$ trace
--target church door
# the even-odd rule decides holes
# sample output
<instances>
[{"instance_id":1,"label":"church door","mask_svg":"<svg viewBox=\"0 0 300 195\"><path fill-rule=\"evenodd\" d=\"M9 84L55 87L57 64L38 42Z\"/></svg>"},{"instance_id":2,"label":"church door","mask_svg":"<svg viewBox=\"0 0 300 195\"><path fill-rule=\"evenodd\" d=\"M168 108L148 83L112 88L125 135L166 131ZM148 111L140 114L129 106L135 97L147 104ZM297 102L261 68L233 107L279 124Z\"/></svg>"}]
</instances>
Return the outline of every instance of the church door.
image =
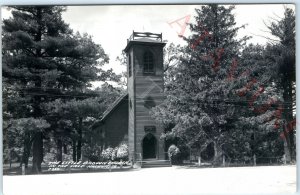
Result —
<instances>
[{"instance_id":1,"label":"church door","mask_svg":"<svg viewBox=\"0 0 300 195\"><path fill-rule=\"evenodd\" d=\"M148 133L144 138L142 143L143 151L143 159L157 158L156 157L156 145L157 141L155 137L150 133Z\"/></svg>"}]
</instances>

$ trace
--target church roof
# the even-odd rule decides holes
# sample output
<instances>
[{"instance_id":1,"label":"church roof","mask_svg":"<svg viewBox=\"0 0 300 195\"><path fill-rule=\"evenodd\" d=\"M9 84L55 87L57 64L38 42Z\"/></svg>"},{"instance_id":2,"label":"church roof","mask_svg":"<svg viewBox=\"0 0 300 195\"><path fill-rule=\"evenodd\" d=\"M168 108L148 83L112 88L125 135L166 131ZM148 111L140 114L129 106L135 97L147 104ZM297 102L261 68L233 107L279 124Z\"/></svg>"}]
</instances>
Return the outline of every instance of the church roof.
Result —
<instances>
[{"instance_id":1,"label":"church roof","mask_svg":"<svg viewBox=\"0 0 300 195\"><path fill-rule=\"evenodd\" d=\"M127 100L128 98L128 93L127 93L125 94L124 94L118 98L118 99L114 101L112 105L109 106L107 110L103 113L102 117L98 120L91 126L93 129L96 128L101 125L106 118L121 104L123 100Z\"/></svg>"},{"instance_id":2,"label":"church roof","mask_svg":"<svg viewBox=\"0 0 300 195\"><path fill-rule=\"evenodd\" d=\"M118 107L119 104L124 100L128 99L128 93L127 93L125 94L124 94L118 98L115 102L112 102L114 103L110 106L109 107L103 114L101 120L101 121L105 120L112 111L117 107Z\"/></svg>"}]
</instances>

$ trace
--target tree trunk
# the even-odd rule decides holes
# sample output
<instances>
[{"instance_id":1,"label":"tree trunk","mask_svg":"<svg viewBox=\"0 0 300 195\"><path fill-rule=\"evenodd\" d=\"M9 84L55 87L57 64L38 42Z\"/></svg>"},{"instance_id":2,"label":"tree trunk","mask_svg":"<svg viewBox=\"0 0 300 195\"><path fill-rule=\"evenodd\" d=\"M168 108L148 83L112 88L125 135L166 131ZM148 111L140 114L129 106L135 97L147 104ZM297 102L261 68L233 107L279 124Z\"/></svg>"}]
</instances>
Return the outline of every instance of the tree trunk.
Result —
<instances>
[{"instance_id":1,"label":"tree trunk","mask_svg":"<svg viewBox=\"0 0 300 195\"><path fill-rule=\"evenodd\" d=\"M286 156L287 163L290 163L294 158L295 157L294 152L294 132L293 128L288 128L287 124L291 122L293 120L292 97L292 82L288 82L290 81L288 79L284 81L285 85L283 93L284 104L283 108L284 106L283 116L285 120L285 125L283 126L284 138L284 149Z\"/></svg>"},{"instance_id":2,"label":"tree trunk","mask_svg":"<svg viewBox=\"0 0 300 195\"><path fill-rule=\"evenodd\" d=\"M41 172L41 164L43 160L43 136L42 132L37 132L34 137L33 144L33 162L32 171L33 173L37 173ZM42 12L42 8L38 6L37 11L37 23L38 23L36 36L35 37L35 41L39 43L42 39ZM41 111L40 106L41 100L41 96L35 94L34 99L33 110L33 114L35 118L41 117ZM35 82L35 85L36 89L41 89L42 84L41 77L37 75ZM41 50L39 47L36 50L36 57L42 57Z\"/></svg>"},{"instance_id":3,"label":"tree trunk","mask_svg":"<svg viewBox=\"0 0 300 195\"><path fill-rule=\"evenodd\" d=\"M62 142L61 138L58 138L57 141L57 161L62 162Z\"/></svg>"},{"instance_id":4,"label":"tree trunk","mask_svg":"<svg viewBox=\"0 0 300 195\"><path fill-rule=\"evenodd\" d=\"M214 159L213 157L214 164L219 165L221 164L221 159L220 157L222 156L222 152L218 146L216 141L212 142L214 143Z\"/></svg>"},{"instance_id":5,"label":"tree trunk","mask_svg":"<svg viewBox=\"0 0 300 195\"><path fill-rule=\"evenodd\" d=\"M67 144L63 144L63 153L66 154L68 153L67 146Z\"/></svg>"},{"instance_id":6,"label":"tree trunk","mask_svg":"<svg viewBox=\"0 0 300 195\"><path fill-rule=\"evenodd\" d=\"M200 168L201 164L201 150L199 150L198 153L199 154L198 159L198 165Z\"/></svg>"},{"instance_id":7,"label":"tree trunk","mask_svg":"<svg viewBox=\"0 0 300 195\"><path fill-rule=\"evenodd\" d=\"M77 162L80 161L81 157L81 153L82 141L82 119L83 121L82 117L79 117L79 124L78 131L79 137L77 145Z\"/></svg>"},{"instance_id":8,"label":"tree trunk","mask_svg":"<svg viewBox=\"0 0 300 195\"><path fill-rule=\"evenodd\" d=\"M214 158L213 159L214 163L217 163L218 158L218 154L217 143L216 142L212 142L214 143Z\"/></svg>"},{"instance_id":9,"label":"tree trunk","mask_svg":"<svg viewBox=\"0 0 300 195\"><path fill-rule=\"evenodd\" d=\"M76 162L77 161L76 156L77 158L76 144L77 143L75 139L73 139L72 147L73 155L73 161Z\"/></svg>"},{"instance_id":10,"label":"tree trunk","mask_svg":"<svg viewBox=\"0 0 300 195\"><path fill-rule=\"evenodd\" d=\"M35 173L40 173L41 171L41 164L43 160L43 143L42 132L37 132L34 138L33 143L33 161L32 172Z\"/></svg>"},{"instance_id":11,"label":"tree trunk","mask_svg":"<svg viewBox=\"0 0 300 195\"><path fill-rule=\"evenodd\" d=\"M28 168L28 161L30 153L31 145L30 136L28 132L26 132L25 135L24 146L22 159L20 167L21 166L23 165L21 164L25 164L25 167Z\"/></svg>"},{"instance_id":12,"label":"tree trunk","mask_svg":"<svg viewBox=\"0 0 300 195\"><path fill-rule=\"evenodd\" d=\"M288 95L288 110L287 108L288 121L286 122L290 123L294 119L293 114L293 83L291 82L289 82ZM296 152L294 136L294 127L291 126L293 126L292 124L288 131L290 143L290 149L289 147L291 158L292 161L296 161Z\"/></svg>"}]
</instances>

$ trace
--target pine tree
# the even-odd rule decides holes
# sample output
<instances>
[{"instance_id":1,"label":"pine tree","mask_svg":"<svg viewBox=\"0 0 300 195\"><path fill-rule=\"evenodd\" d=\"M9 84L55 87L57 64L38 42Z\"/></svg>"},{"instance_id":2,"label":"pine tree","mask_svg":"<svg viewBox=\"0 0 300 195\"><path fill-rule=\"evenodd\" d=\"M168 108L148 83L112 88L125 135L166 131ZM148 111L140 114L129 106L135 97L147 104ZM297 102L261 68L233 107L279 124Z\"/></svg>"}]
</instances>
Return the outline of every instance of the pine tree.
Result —
<instances>
[{"instance_id":1,"label":"pine tree","mask_svg":"<svg viewBox=\"0 0 300 195\"><path fill-rule=\"evenodd\" d=\"M41 108L41 104L53 101L59 97L66 99L71 99L74 97L82 97L87 87L91 86L90 81L105 80L116 76L110 71L101 70L101 66L108 61L108 57L100 45L95 44L90 36L86 35L74 34L67 24L62 19L61 13L67 8L59 6L14 6L12 9L12 17L3 21L3 76L8 87L13 89L20 99L13 105L9 105L11 108L10 112L15 113L19 104L26 107L26 117L32 117L36 119L46 115ZM42 131L38 131L34 133L33 146L33 165L32 170L35 172L40 172L43 159L43 139L45 135ZM13 118L20 117L16 114Z\"/></svg>"},{"instance_id":2,"label":"pine tree","mask_svg":"<svg viewBox=\"0 0 300 195\"><path fill-rule=\"evenodd\" d=\"M282 126L283 136L286 145L288 149L286 151L287 161L296 160L295 139L295 123L296 125L294 114L296 102L296 89L295 85L296 81L295 64L296 57L295 52L295 14L293 10L289 8L285 8L284 14L283 18L276 21L271 22L271 24L267 26L269 28L270 32L276 39L275 41L271 41L268 48L269 52L268 58L271 63L272 61L275 66L272 67L277 71L273 71L273 80L276 84L277 89L282 91L282 98L283 96L282 104L283 108L282 112L282 116L284 123Z\"/></svg>"},{"instance_id":3,"label":"pine tree","mask_svg":"<svg viewBox=\"0 0 300 195\"><path fill-rule=\"evenodd\" d=\"M197 147L200 153L212 143L214 147L213 156L216 163L220 162L220 156L225 154L223 150L225 145L234 120L237 116L237 112L238 108L232 99L236 98L230 78L230 70L236 63L240 56L240 52L248 38L236 39L237 31L245 26L237 27L232 12L235 6L222 6L215 4L204 6L200 9L196 9L196 24L190 24L192 35L185 39L188 45L183 52L185 54L180 58L180 62L173 74L173 82L166 85L166 89L167 97L165 102L154 110L153 116L157 118L163 118L162 122L166 125L173 124L174 128L165 134L166 137L177 137L190 147Z\"/></svg>"},{"instance_id":4,"label":"pine tree","mask_svg":"<svg viewBox=\"0 0 300 195\"><path fill-rule=\"evenodd\" d=\"M280 111L280 106L279 102L283 99L279 91L272 80L273 71L271 62L267 60L268 56L268 51L265 46L251 44L243 50L239 61L239 65L235 68L235 72L232 76L236 82L233 83L236 90L237 97L236 100L243 106L240 110L239 117L234 128L236 132L233 137L233 141L238 145L235 149L243 149L247 152L247 148L243 147L248 144L248 159L251 158L255 155L258 163L268 163L275 157L280 158L283 154L283 145L280 136L282 130L276 127L282 123L282 119L278 115L278 111Z\"/></svg>"},{"instance_id":5,"label":"pine tree","mask_svg":"<svg viewBox=\"0 0 300 195\"><path fill-rule=\"evenodd\" d=\"M94 94L94 97L83 99L75 99L66 100L59 98L54 101L43 104L43 108L47 114L46 119L51 122L52 129L55 129L54 134L56 138L57 143L57 161L62 161L62 145L71 142L73 150L73 161L76 162L80 161L81 157L81 150L83 142L88 141L83 139L84 132L88 134L90 124L85 121L90 120L95 120L101 117L103 113L108 107L120 94L119 90L104 84L98 89L92 91L89 93Z\"/></svg>"}]
</instances>

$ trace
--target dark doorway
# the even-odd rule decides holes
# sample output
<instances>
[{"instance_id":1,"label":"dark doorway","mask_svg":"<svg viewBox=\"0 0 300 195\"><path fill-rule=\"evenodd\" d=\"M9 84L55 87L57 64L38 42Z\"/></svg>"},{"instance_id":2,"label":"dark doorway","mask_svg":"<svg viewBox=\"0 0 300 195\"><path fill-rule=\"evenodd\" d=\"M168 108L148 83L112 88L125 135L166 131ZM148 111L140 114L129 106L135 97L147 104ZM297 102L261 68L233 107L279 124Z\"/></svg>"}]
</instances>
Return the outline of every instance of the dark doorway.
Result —
<instances>
[{"instance_id":1,"label":"dark doorway","mask_svg":"<svg viewBox=\"0 0 300 195\"><path fill-rule=\"evenodd\" d=\"M144 138L142 143L143 151L143 159L157 158L156 157L156 138L150 133L148 133Z\"/></svg>"}]
</instances>

